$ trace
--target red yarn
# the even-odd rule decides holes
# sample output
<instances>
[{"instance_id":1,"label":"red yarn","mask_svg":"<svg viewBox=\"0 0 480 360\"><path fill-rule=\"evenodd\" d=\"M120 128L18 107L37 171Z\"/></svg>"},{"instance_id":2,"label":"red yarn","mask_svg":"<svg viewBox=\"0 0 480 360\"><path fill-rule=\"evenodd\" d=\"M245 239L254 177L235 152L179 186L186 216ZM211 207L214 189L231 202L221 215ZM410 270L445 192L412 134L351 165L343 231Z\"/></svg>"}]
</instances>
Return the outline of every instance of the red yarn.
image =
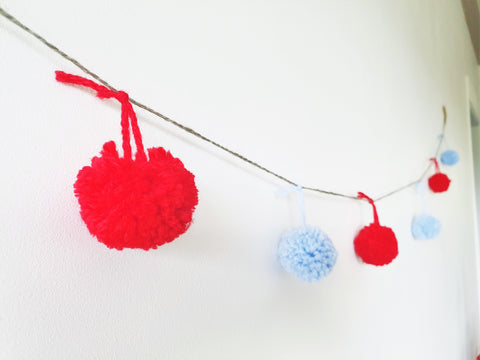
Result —
<instances>
[{"instance_id":1,"label":"red yarn","mask_svg":"<svg viewBox=\"0 0 480 360\"><path fill-rule=\"evenodd\" d=\"M358 197L367 200L372 205L374 214L374 222L362 228L354 240L354 248L356 253L365 263L380 266L388 264L394 260L398 254L398 247L397 240L393 231L391 228L380 225L378 218L377 210L373 200L359 191Z\"/></svg>"},{"instance_id":2,"label":"red yarn","mask_svg":"<svg viewBox=\"0 0 480 360\"><path fill-rule=\"evenodd\" d=\"M79 171L74 188L81 208L80 213L91 234L108 247L120 250L124 248L137 248L148 250L172 241L187 230L192 220L193 211L198 202L198 193L194 180L194 175L184 168L183 163L161 147L148 149L148 160L143 147L142 140L135 113L126 93L120 91L116 92L87 79L57 71L56 79L61 82L83 85L95 90L99 98L116 98L122 105L121 119L124 157L119 157L114 141L105 143L100 156L92 159L91 166L86 166ZM129 124L131 125L137 152L133 160L130 142Z\"/></svg>"},{"instance_id":3,"label":"red yarn","mask_svg":"<svg viewBox=\"0 0 480 360\"><path fill-rule=\"evenodd\" d=\"M446 174L442 173L441 172L436 158L431 158L430 160L434 162L436 170L436 173L433 175L428 179L428 183L431 190L436 193L444 192L448 190L451 181Z\"/></svg>"}]
</instances>

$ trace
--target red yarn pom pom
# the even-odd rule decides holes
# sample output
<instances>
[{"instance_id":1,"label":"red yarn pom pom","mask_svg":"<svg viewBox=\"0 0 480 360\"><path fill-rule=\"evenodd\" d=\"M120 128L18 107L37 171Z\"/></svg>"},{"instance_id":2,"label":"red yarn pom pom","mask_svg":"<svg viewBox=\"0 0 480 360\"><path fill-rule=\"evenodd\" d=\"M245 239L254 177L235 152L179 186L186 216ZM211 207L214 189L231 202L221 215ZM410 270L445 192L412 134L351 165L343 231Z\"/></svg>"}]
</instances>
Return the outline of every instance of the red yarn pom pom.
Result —
<instances>
[{"instance_id":1,"label":"red yarn pom pom","mask_svg":"<svg viewBox=\"0 0 480 360\"><path fill-rule=\"evenodd\" d=\"M56 79L61 82L86 86L96 91L99 98L104 99L115 98L122 104L121 119L123 158L120 158L114 142L105 143L100 157L94 157L90 166L86 166L79 171L74 188L81 210L81 216L90 232L108 247L120 250L124 248L137 248L148 250L172 241L187 230L192 220L192 214L198 202L198 193L194 180L194 175L185 169L182 162L161 147L148 149L149 160L144 149L136 115L131 104L127 93L110 89L85 78L57 71ZM130 141L130 129L133 135L137 152L134 160Z\"/></svg>"},{"instance_id":2,"label":"red yarn pom pom","mask_svg":"<svg viewBox=\"0 0 480 360\"><path fill-rule=\"evenodd\" d=\"M444 192L448 190L451 181L446 174L441 173L437 173L433 175L428 179L428 183L431 190L436 193Z\"/></svg>"},{"instance_id":3,"label":"red yarn pom pom","mask_svg":"<svg viewBox=\"0 0 480 360\"><path fill-rule=\"evenodd\" d=\"M361 229L354 240L354 248L356 253L365 263L378 266L386 265L393 261L398 256L398 246L396 236L391 228L380 225L376 208L373 200L364 194L359 192L358 197L365 199L372 205L374 213L374 222L367 226Z\"/></svg>"},{"instance_id":4,"label":"red yarn pom pom","mask_svg":"<svg viewBox=\"0 0 480 360\"><path fill-rule=\"evenodd\" d=\"M198 192L194 182L194 175L185 169L181 161L162 148L148 148L149 159L128 159L120 158L116 149L115 143L111 141L104 144L100 157L93 157L91 166L86 166L80 170L74 187L81 209L80 213L91 234L108 247L120 250L124 248L139 248L148 250L172 241L187 230L192 220L192 214L198 202Z\"/></svg>"},{"instance_id":5,"label":"red yarn pom pom","mask_svg":"<svg viewBox=\"0 0 480 360\"><path fill-rule=\"evenodd\" d=\"M354 247L357 254L365 263L378 266L382 266L388 264L394 260L398 254L398 249L397 240L393 231L391 228L372 223L371 224L361 229L354 241Z\"/></svg>"},{"instance_id":6,"label":"red yarn pom pom","mask_svg":"<svg viewBox=\"0 0 480 360\"><path fill-rule=\"evenodd\" d=\"M428 181L429 186L432 191L436 193L444 192L448 190L451 181L448 177L448 176L442 173L441 172L436 158L431 158L430 160L434 162L436 173L429 178Z\"/></svg>"}]
</instances>

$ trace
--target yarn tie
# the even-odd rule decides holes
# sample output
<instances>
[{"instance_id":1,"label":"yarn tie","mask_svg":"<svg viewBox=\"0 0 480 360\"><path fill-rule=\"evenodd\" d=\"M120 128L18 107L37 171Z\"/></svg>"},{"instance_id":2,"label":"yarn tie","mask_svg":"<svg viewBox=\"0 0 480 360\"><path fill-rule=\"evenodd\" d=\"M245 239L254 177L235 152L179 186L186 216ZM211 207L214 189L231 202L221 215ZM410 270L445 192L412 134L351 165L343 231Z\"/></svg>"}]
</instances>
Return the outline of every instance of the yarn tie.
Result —
<instances>
[{"instance_id":1,"label":"yarn tie","mask_svg":"<svg viewBox=\"0 0 480 360\"><path fill-rule=\"evenodd\" d=\"M373 207L374 217L374 224L380 225L377 211L374 201L374 200L363 193L361 192L358 193L358 198L367 200L372 206Z\"/></svg>"},{"instance_id":2,"label":"yarn tie","mask_svg":"<svg viewBox=\"0 0 480 360\"><path fill-rule=\"evenodd\" d=\"M295 192L297 193L297 204L301 220L302 227L306 228L306 220L305 205L303 193L303 188L299 185L294 185L281 189L277 192L277 196L283 197Z\"/></svg>"},{"instance_id":3,"label":"yarn tie","mask_svg":"<svg viewBox=\"0 0 480 360\"><path fill-rule=\"evenodd\" d=\"M132 105L129 100L129 97L127 93L123 91L115 91L80 76L69 74L62 71L56 71L56 80L60 82L84 86L92 89L97 92L96 96L101 99L106 99L113 98L119 101L121 105L121 117L122 139L122 146L124 154L124 158L128 160L132 160L132 150L130 142L130 124L131 126L136 148L136 160L147 160L142 141L142 138L140 130L138 126L138 121Z\"/></svg>"}]
</instances>

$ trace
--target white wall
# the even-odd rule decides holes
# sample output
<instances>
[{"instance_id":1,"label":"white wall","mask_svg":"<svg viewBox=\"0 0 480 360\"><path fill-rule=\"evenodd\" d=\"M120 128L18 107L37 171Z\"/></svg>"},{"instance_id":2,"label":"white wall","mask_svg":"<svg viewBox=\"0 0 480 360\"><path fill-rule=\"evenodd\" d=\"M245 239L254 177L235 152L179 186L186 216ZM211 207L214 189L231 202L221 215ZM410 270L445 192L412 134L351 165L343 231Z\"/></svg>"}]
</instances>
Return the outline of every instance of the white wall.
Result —
<instances>
[{"instance_id":1,"label":"white wall","mask_svg":"<svg viewBox=\"0 0 480 360\"><path fill-rule=\"evenodd\" d=\"M380 221L396 230L401 255L390 265L380 269L357 262L352 244L355 233L372 219L371 210L366 204L306 193L307 221L322 228L331 237L340 254L333 273L317 285L303 284L281 270L274 257L279 233L299 223L294 200L277 200L274 194L283 184L140 110L138 114L146 145L168 147L195 175L201 198L192 228L178 240L155 251L111 251L90 236L80 218L72 187L78 170L97 154L106 140L120 140L118 104L98 100L89 93L54 82L54 69L84 74L0 18L0 98L2 123L0 195L0 359L389 359L471 359L479 349L475 267L473 177L468 120L466 76L473 92L479 93L475 60L459 0L195 1L191 0L125 1L4 0L1 5L116 86L158 110L302 184L353 194L360 190L375 197L418 177L435 149L442 119L441 105L448 108L447 139L460 154L461 163L446 171L453 180L449 193L428 197L430 209L444 224L439 240L424 242L413 241L408 228L417 205L410 189L379 203Z\"/></svg>"}]
</instances>

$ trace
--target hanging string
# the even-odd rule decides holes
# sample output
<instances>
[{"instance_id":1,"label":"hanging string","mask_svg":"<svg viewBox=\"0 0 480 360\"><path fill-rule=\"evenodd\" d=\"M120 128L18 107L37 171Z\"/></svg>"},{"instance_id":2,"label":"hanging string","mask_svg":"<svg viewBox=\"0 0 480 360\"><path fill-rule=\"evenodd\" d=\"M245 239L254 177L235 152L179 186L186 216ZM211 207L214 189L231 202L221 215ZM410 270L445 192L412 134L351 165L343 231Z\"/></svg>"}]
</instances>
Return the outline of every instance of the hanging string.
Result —
<instances>
[{"instance_id":1,"label":"hanging string","mask_svg":"<svg viewBox=\"0 0 480 360\"><path fill-rule=\"evenodd\" d=\"M434 163L435 167L435 169L436 173L440 173L441 171L439 167L439 166L438 162L436 158L430 158L430 162L431 161Z\"/></svg>"},{"instance_id":2,"label":"hanging string","mask_svg":"<svg viewBox=\"0 0 480 360\"><path fill-rule=\"evenodd\" d=\"M256 162L216 142L194 130L182 124L130 97L129 104L133 104L142 109L170 123L188 133L206 142L255 167L289 184L297 186L297 183L275 172L270 170ZM53 51L65 59L96 80L110 90L118 94L121 93L106 81L89 69L57 47L40 35L32 30L2 8L0 6L0 15L26 32L34 37ZM430 163L420 177L409 183L393 190L375 199L376 202L391 196L414 185L425 177L430 169L432 164ZM303 189L327 195L345 198L353 200L366 200L352 195L335 192L313 187L302 186ZM444 118L441 136L438 145L435 155L437 158L444 136L445 128L447 117L446 108L442 107ZM134 135L136 131L133 127L133 119L132 121L132 128ZM131 111L134 115L136 122L136 116L132 109ZM122 100L119 100L123 105Z\"/></svg>"},{"instance_id":3,"label":"hanging string","mask_svg":"<svg viewBox=\"0 0 480 360\"><path fill-rule=\"evenodd\" d=\"M297 185L293 185L283 189L281 189L277 192L277 196L283 197L288 195L292 193L292 192L296 192L297 196L297 206L299 211L301 222L302 227L305 228L306 226L306 218L305 205L303 193L303 189L301 186Z\"/></svg>"},{"instance_id":4,"label":"hanging string","mask_svg":"<svg viewBox=\"0 0 480 360\"><path fill-rule=\"evenodd\" d=\"M414 190L418 195L420 199L421 205L421 210L423 214L427 213L426 191L426 184L424 180L421 180L415 185Z\"/></svg>"},{"instance_id":5,"label":"hanging string","mask_svg":"<svg viewBox=\"0 0 480 360\"><path fill-rule=\"evenodd\" d=\"M358 198L366 200L372 206L374 214L374 224L379 225L380 225L377 211L376 207L375 202L374 200L363 193L361 192L358 193Z\"/></svg>"},{"instance_id":6,"label":"hanging string","mask_svg":"<svg viewBox=\"0 0 480 360\"><path fill-rule=\"evenodd\" d=\"M444 135L439 135L438 138L441 139L439 138L443 137L443 143L444 147L443 148L449 149L450 147L447 137Z\"/></svg>"},{"instance_id":7,"label":"hanging string","mask_svg":"<svg viewBox=\"0 0 480 360\"><path fill-rule=\"evenodd\" d=\"M128 94L122 91L115 91L101 85L99 85L92 81L76 75L68 74L62 71L56 71L56 80L60 82L84 86L96 90L98 98L103 99L115 98L120 102L122 107L121 116L122 140L122 145L124 153L124 158L128 160L132 160L132 151L130 141L130 124L131 126L137 151L136 155L136 159L146 160L146 155L144 149L136 115L130 102Z\"/></svg>"}]
</instances>

